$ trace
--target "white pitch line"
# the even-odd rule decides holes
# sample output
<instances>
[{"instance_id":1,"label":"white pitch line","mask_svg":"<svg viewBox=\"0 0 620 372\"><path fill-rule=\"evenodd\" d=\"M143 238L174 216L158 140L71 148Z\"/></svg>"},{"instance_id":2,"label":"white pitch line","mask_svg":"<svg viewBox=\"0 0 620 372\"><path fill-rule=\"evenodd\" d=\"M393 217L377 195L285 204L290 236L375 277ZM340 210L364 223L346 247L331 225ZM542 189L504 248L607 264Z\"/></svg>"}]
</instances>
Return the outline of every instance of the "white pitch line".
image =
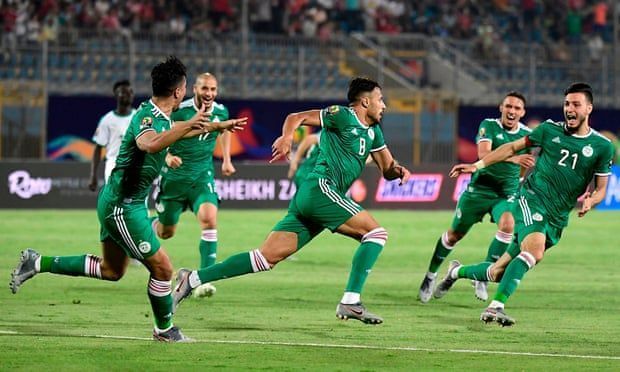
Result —
<instances>
[{"instance_id":1,"label":"white pitch line","mask_svg":"<svg viewBox=\"0 0 620 372\"><path fill-rule=\"evenodd\" d=\"M276 346L306 347L327 348L356 349L394 351L431 352L442 353L458 353L481 354L498 355L519 356L542 357L585 359L608 360L620 360L620 356L589 355L569 354L536 353L530 352L519 352L469 349L441 349L410 347L399 347L347 344L311 343L305 343L269 341L239 340L198 340L194 339L194 343L230 344L253 345ZM121 340L148 341L152 341L152 338L142 337L111 335L62 335L68 337L99 338ZM0 335L22 335L26 336L30 335L43 336L47 334L33 333L20 332L9 330L0 330ZM58 336L49 333L50 337Z\"/></svg>"}]
</instances>

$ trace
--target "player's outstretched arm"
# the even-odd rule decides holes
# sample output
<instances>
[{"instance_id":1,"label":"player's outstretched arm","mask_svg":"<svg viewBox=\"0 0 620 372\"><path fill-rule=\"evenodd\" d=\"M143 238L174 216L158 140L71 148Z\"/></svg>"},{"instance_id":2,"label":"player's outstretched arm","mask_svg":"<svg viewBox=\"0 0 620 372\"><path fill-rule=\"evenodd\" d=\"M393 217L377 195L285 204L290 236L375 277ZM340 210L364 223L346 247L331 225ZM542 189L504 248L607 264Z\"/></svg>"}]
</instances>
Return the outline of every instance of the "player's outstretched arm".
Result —
<instances>
[{"instance_id":1,"label":"player's outstretched arm","mask_svg":"<svg viewBox=\"0 0 620 372\"><path fill-rule=\"evenodd\" d=\"M591 192L587 192L584 198L581 209L578 213L578 216L581 217L585 216L591 209L599 203L605 198L608 180L608 176L607 175L603 176L595 176L595 189Z\"/></svg>"},{"instance_id":2,"label":"player's outstretched arm","mask_svg":"<svg viewBox=\"0 0 620 372\"><path fill-rule=\"evenodd\" d=\"M386 147L379 151L372 152L371 155L373 159L380 169L384 178L388 180L400 179L401 180L399 184L401 185L405 184L408 180L410 176L410 171L406 168L398 163L393 157L391 153L387 147Z\"/></svg>"},{"instance_id":3,"label":"player's outstretched arm","mask_svg":"<svg viewBox=\"0 0 620 372\"><path fill-rule=\"evenodd\" d=\"M311 110L297 113L292 113L287 116L283 125L282 135L276 139L272 145L272 158L269 163L271 163L282 158L288 158L290 153L293 140L293 135L295 131L300 125L319 126L321 125L320 110Z\"/></svg>"},{"instance_id":4,"label":"player's outstretched arm","mask_svg":"<svg viewBox=\"0 0 620 372\"><path fill-rule=\"evenodd\" d=\"M179 122L172 126L170 130L165 131L158 133L153 130L145 131L136 139L136 143L139 149L148 153L155 153L165 149L194 129L199 129L205 132L206 119L200 118L196 121L192 120L184 122Z\"/></svg>"},{"instance_id":5,"label":"player's outstretched arm","mask_svg":"<svg viewBox=\"0 0 620 372\"><path fill-rule=\"evenodd\" d=\"M463 173L473 173L478 170L490 165L503 161L504 161L513 156L519 151L527 147L527 137L524 137L517 140L502 145L493 151L492 151L476 162L472 164L459 164L454 166L450 172L449 175L454 178Z\"/></svg>"}]
</instances>

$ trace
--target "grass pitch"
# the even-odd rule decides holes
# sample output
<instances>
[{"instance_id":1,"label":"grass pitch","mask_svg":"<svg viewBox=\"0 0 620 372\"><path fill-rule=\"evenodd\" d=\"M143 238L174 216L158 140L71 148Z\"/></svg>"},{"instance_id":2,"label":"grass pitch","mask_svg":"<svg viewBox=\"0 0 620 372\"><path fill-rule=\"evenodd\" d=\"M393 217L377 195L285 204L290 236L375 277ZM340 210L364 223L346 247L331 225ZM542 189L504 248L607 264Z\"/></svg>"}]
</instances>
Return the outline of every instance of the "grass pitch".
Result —
<instances>
[{"instance_id":1,"label":"grass pitch","mask_svg":"<svg viewBox=\"0 0 620 372\"><path fill-rule=\"evenodd\" d=\"M15 296L6 288L0 291L1 314L0 327L0 370L205 370L210 369L245 370L249 369L318 370L500 370L620 370L620 284L617 212L593 212L581 220L574 216L559 246L553 248L542 263L529 272L507 305L507 312L518 320L513 329L483 324L477 319L485 304L475 300L470 282L460 280L445 298L421 305L415 297L437 238L450 225L451 212L374 211L373 215L390 233L389 240L366 285L363 298L370 310L384 317L385 323L378 326L336 320L335 309L343 290L357 242L325 232L294 256L271 271L217 282L217 293L214 298L185 300L175 317L175 323L198 343L168 345L151 342L152 316L146 293L147 271L141 266L131 266L122 281L115 283L43 274L26 283ZM7 283L22 248L31 247L46 255L74 255L100 252L95 211L5 211L0 211L0 276ZM233 253L255 249L285 211L232 211L223 209L218 216L219 249L218 262ZM191 214L185 213L175 237L163 243L176 268L197 266L199 229ZM448 258L467 263L480 262L495 231L494 224L478 224ZM497 285L490 284L491 296ZM446 262L439 272L444 275Z\"/></svg>"}]
</instances>

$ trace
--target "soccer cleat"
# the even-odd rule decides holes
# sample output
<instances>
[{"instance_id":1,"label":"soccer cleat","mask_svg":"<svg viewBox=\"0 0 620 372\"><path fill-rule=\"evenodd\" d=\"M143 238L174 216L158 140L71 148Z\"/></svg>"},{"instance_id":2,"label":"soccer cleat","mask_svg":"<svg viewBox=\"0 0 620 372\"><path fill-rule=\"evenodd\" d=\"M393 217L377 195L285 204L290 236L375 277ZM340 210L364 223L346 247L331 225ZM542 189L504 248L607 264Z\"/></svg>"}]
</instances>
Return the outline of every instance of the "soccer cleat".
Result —
<instances>
[{"instance_id":1,"label":"soccer cleat","mask_svg":"<svg viewBox=\"0 0 620 372\"><path fill-rule=\"evenodd\" d=\"M11 275L10 288L13 294L17 293L20 287L23 283L37 274L35 268L35 264L36 260L40 257L40 254L34 250L29 248L21 252L20 260L16 268L12 271Z\"/></svg>"},{"instance_id":2,"label":"soccer cleat","mask_svg":"<svg viewBox=\"0 0 620 372\"><path fill-rule=\"evenodd\" d=\"M453 278L455 270L458 270L462 266L458 260L454 260L450 262L449 267L447 273L440 283L438 284L433 293L433 296L438 299L444 296L458 279L458 278L455 279Z\"/></svg>"},{"instance_id":3,"label":"soccer cleat","mask_svg":"<svg viewBox=\"0 0 620 372\"><path fill-rule=\"evenodd\" d=\"M430 299L432 295L436 280L436 276L429 278L426 274L425 276L419 290L419 298L422 303L427 303Z\"/></svg>"},{"instance_id":4,"label":"soccer cleat","mask_svg":"<svg viewBox=\"0 0 620 372\"><path fill-rule=\"evenodd\" d=\"M366 324L379 324L383 323L383 319L376 315L369 312L361 302L353 304L347 304L339 303L336 310L336 317L342 320L356 319Z\"/></svg>"},{"instance_id":5,"label":"soccer cleat","mask_svg":"<svg viewBox=\"0 0 620 372\"><path fill-rule=\"evenodd\" d=\"M185 336L178 327L174 326L167 330L168 331L160 332L156 330L153 331L153 338L155 341L166 342L193 342L194 340L190 338Z\"/></svg>"},{"instance_id":6,"label":"soccer cleat","mask_svg":"<svg viewBox=\"0 0 620 372\"><path fill-rule=\"evenodd\" d=\"M212 297L216 292L216 287L210 283L205 283L195 288L193 292L193 297L196 298Z\"/></svg>"},{"instance_id":7,"label":"soccer cleat","mask_svg":"<svg viewBox=\"0 0 620 372\"><path fill-rule=\"evenodd\" d=\"M191 271L183 268L178 271L176 279L176 284L174 289L172 293L173 301L173 313L175 313L177 308L180 303L192 293L192 289L189 283L189 276L191 273Z\"/></svg>"},{"instance_id":8,"label":"soccer cleat","mask_svg":"<svg viewBox=\"0 0 620 372\"><path fill-rule=\"evenodd\" d=\"M475 295L476 298L482 301L487 301L488 299L488 291L487 293L488 282L486 281L476 281L478 280L474 281Z\"/></svg>"},{"instance_id":9,"label":"soccer cleat","mask_svg":"<svg viewBox=\"0 0 620 372\"><path fill-rule=\"evenodd\" d=\"M486 323L489 323L495 321L504 327L511 326L515 324L515 319L509 316L505 313L503 308L497 307L488 307L481 313L480 320Z\"/></svg>"}]
</instances>

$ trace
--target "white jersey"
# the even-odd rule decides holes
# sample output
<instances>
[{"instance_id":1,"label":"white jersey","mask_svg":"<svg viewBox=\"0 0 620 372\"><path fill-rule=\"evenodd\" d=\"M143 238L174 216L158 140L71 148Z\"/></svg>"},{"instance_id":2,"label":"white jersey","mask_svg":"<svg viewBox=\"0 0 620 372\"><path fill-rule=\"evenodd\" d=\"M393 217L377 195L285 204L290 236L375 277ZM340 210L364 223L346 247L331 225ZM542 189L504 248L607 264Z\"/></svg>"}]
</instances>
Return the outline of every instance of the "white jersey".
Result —
<instances>
[{"instance_id":1,"label":"white jersey","mask_svg":"<svg viewBox=\"0 0 620 372\"><path fill-rule=\"evenodd\" d=\"M92 139L96 144L106 148L106 154L105 177L106 182L115 164L116 158L119 152L123 137L130 123L132 117L135 113L137 111L133 108L127 116L120 116L113 110L104 115L100 120Z\"/></svg>"}]
</instances>

